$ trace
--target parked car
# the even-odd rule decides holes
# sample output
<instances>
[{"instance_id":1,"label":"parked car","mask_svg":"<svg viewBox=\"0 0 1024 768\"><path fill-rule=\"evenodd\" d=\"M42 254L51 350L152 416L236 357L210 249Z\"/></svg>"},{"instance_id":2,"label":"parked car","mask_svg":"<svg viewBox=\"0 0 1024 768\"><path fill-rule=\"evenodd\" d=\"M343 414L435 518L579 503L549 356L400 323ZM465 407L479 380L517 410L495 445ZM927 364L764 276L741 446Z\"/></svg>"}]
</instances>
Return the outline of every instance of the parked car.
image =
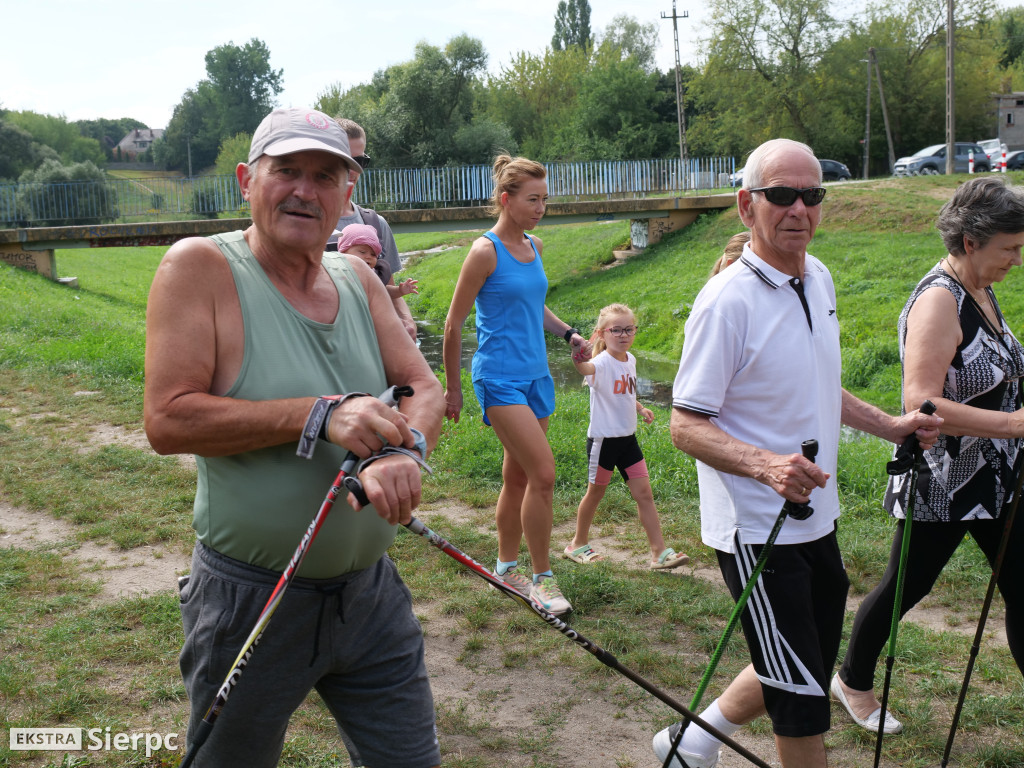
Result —
<instances>
[{"instance_id":1,"label":"parked car","mask_svg":"<svg viewBox=\"0 0 1024 768\"><path fill-rule=\"evenodd\" d=\"M841 181L851 179L852 175L846 165L837 161L826 159L819 160L822 170L823 181ZM742 186L744 169L743 167L737 169L729 178L729 182L731 186L736 187Z\"/></svg>"},{"instance_id":2,"label":"parked car","mask_svg":"<svg viewBox=\"0 0 1024 768\"><path fill-rule=\"evenodd\" d=\"M1015 150L1017 151L1008 152L1006 158L1007 170L1024 170L1024 150Z\"/></svg>"},{"instance_id":3,"label":"parked car","mask_svg":"<svg viewBox=\"0 0 1024 768\"><path fill-rule=\"evenodd\" d=\"M822 170L822 176L824 181L841 181L851 179L852 175L848 167L844 164L840 162L828 159L819 160Z\"/></svg>"},{"instance_id":4,"label":"parked car","mask_svg":"<svg viewBox=\"0 0 1024 768\"><path fill-rule=\"evenodd\" d=\"M992 167L996 167L997 163L1001 161L1001 141L997 138L995 139L990 139L977 142L985 151Z\"/></svg>"},{"instance_id":5,"label":"parked car","mask_svg":"<svg viewBox=\"0 0 1024 768\"><path fill-rule=\"evenodd\" d=\"M919 175L931 175L945 173L946 165L946 144L928 146L911 156L898 159L895 164L894 175L898 176ZM957 142L955 146L954 173L966 173L969 169L969 155L973 152L974 160L974 171L978 173L991 171L991 164L985 151L979 144Z\"/></svg>"}]
</instances>

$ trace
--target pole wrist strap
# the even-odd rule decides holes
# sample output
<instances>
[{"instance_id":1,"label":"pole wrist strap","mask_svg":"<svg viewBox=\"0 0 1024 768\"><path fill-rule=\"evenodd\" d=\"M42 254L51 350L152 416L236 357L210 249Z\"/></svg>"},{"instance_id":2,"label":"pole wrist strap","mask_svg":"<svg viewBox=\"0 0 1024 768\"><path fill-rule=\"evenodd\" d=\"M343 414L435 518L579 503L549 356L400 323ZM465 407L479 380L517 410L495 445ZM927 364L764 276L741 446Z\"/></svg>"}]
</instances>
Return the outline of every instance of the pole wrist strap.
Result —
<instances>
[{"instance_id":1,"label":"pole wrist strap","mask_svg":"<svg viewBox=\"0 0 1024 768\"><path fill-rule=\"evenodd\" d=\"M417 429L409 427L416 439L413 450L402 446L394 446L386 445L377 453L361 461L354 474L358 475L372 462L390 455L400 454L412 458L427 473L432 474L432 469L425 461L427 449L425 436Z\"/></svg>"},{"instance_id":2,"label":"pole wrist strap","mask_svg":"<svg viewBox=\"0 0 1024 768\"><path fill-rule=\"evenodd\" d=\"M302 458L311 459L318 439L330 442L328 435L328 427L332 412L346 400L355 397L368 396L368 393L358 392L353 392L340 395L324 396L318 397L311 408L303 429L298 445L296 455Z\"/></svg>"}]
</instances>

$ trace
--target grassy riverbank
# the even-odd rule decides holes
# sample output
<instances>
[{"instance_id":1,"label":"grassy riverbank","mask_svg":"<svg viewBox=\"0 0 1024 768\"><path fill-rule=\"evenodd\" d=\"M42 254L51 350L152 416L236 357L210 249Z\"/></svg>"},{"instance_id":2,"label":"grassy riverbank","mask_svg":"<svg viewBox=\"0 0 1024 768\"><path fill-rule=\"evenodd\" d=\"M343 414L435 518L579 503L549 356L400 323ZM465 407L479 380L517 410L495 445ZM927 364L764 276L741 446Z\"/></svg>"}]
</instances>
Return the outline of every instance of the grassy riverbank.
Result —
<instances>
[{"instance_id":1,"label":"grassy riverbank","mask_svg":"<svg viewBox=\"0 0 1024 768\"><path fill-rule=\"evenodd\" d=\"M0 527L0 720L13 726L105 728L120 731L184 731L186 703L175 665L181 630L171 585L154 596L100 602L88 563L69 557L85 541L128 554L148 546L180 559L192 543L189 519L194 470L174 457L156 457L140 442L104 440L102 434L137 436L140 429L145 300L162 248L65 250L58 253L60 273L80 278L77 291L0 266L0 503L71 527L72 541L58 545L8 547ZM415 596L430 645L452 646L452 666L431 673L455 687L439 698L439 728L445 767L488 768L500 766L655 765L622 752L577 763L573 748L620 722L646 735L673 719L669 711L418 540L401 532L392 552ZM854 392L895 412L900 405L895 320L914 283L944 254L932 221L955 181L933 177L831 186L813 252L829 265L836 279L844 347L844 382ZM622 265L609 268L611 252L629 239L626 223L542 227L550 306L560 317L589 332L600 306L622 300L636 309L642 329L635 345L666 360L678 357L687 310L727 238L741 227L733 210L703 219ZM667 577L609 562L589 568L563 562L555 568L577 611L573 624L632 668L687 703L731 608L718 583L697 576ZM989 574L982 558L967 544L948 567L927 607L939 620L902 628L892 699L908 731L886 739L884 765L924 766L938 763L970 644L962 629L973 626ZM428 523L482 563L494 560L492 508L500 482L500 447L469 396L461 423L448 425L432 461L437 472L426 480ZM985 640L953 753L956 765L1024 766L1024 687L1003 643ZM885 564L891 528L879 507L888 450L874 440L851 439L841 449L838 479L845 509L840 535L855 597L875 585ZM667 540L690 554L696 569L715 569L712 554L700 544L694 466L667 439L668 410L658 407L656 422L640 431ZM582 451L588 404L584 391L561 393L549 433L559 467L553 547L561 548L585 482ZM443 322L461 260L476 233L399 236L401 251L455 245L452 250L412 258L406 271L420 280L421 294L409 301L417 317ZM282 766L347 766L322 705L311 700L297 714ZM0 766L173 765L181 755L164 749L148 758L133 752L85 753L66 758L11 751L0 741ZM637 563L643 557L644 539L628 495L616 483L599 513L595 534L615 539ZM835 709L835 726L827 737L834 766L865 765L872 759L874 741ZM503 700L536 697L538 667L555 684L521 722L509 724L495 714ZM995 289L1015 330L1024 319L1020 269ZM709 691L708 701L743 663L742 640L735 638ZM438 510L454 507L463 512L443 518ZM799 378L778 385L799 390ZM574 726L572 712L590 715ZM765 744L765 724L753 732Z\"/></svg>"}]
</instances>

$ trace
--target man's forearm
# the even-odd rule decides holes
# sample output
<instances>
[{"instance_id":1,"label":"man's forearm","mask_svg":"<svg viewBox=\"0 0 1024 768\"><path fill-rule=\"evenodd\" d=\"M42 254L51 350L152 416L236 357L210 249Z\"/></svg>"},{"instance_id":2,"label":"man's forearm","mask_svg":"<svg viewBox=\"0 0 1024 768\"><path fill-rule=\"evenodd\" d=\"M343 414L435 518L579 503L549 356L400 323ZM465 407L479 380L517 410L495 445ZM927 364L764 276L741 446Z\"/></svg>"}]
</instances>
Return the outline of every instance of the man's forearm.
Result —
<instances>
[{"instance_id":1,"label":"man's forearm","mask_svg":"<svg viewBox=\"0 0 1024 768\"><path fill-rule=\"evenodd\" d=\"M731 474L753 478L762 482L766 466L765 451L735 438L711 423L709 418L677 407L673 409L671 420L671 438L675 447L714 469Z\"/></svg>"},{"instance_id":2,"label":"man's forearm","mask_svg":"<svg viewBox=\"0 0 1024 768\"><path fill-rule=\"evenodd\" d=\"M897 434L896 420L891 416L875 406L859 399L844 389L842 395L841 424L851 427L894 443L900 442L905 435Z\"/></svg>"}]
</instances>

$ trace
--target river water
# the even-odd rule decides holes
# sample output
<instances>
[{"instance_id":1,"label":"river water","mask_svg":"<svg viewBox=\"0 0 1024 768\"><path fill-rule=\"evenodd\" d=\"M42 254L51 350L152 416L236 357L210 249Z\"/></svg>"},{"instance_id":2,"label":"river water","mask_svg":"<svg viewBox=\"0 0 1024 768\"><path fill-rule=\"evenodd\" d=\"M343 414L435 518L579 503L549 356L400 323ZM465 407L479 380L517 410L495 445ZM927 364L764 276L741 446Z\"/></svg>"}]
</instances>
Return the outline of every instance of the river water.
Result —
<instances>
[{"instance_id":1,"label":"river water","mask_svg":"<svg viewBox=\"0 0 1024 768\"><path fill-rule=\"evenodd\" d=\"M645 402L667 406L671 405L671 388L679 363L650 359L640 350L631 350L637 359L637 396ZM567 344L546 333L549 367L557 389L562 390L574 389L581 385L581 377L571 362ZM442 366L443 327L420 324L418 331L421 351L433 370L438 371ZM464 329L462 341L462 367L469 371L476 346L475 329Z\"/></svg>"}]
</instances>

